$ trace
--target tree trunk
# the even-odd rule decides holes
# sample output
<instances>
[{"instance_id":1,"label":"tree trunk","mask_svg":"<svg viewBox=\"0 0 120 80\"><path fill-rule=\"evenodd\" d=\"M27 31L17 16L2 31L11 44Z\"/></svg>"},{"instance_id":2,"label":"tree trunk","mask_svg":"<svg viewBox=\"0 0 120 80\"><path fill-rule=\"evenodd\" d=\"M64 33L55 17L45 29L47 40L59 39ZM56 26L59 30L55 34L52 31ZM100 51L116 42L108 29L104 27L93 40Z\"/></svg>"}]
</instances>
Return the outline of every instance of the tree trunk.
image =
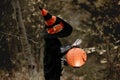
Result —
<instances>
[{"instance_id":1,"label":"tree trunk","mask_svg":"<svg viewBox=\"0 0 120 80\"><path fill-rule=\"evenodd\" d=\"M28 69L27 72L28 70L29 78L32 79L34 72L35 69L36 71L35 66L35 64L34 57L31 52L31 48L29 43L28 40L25 27L22 17L22 14L20 5L19 0L18 0L14 3L16 4L16 8L17 16L16 14L17 19L16 17L18 25L18 26L20 29L20 31L21 35L20 33L21 37L21 42L24 55L23 54L25 61L24 67Z\"/></svg>"}]
</instances>

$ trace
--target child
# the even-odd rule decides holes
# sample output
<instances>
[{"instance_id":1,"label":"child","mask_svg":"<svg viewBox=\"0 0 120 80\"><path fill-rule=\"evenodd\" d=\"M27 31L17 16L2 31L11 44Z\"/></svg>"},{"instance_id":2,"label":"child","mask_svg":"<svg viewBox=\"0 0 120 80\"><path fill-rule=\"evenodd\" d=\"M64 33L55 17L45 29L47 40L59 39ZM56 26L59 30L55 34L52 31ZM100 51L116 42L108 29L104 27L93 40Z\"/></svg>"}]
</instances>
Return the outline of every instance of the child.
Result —
<instances>
[{"instance_id":1,"label":"child","mask_svg":"<svg viewBox=\"0 0 120 80\"><path fill-rule=\"evenodd\" d=\"M48 12L47 10L40 7L41 13L44 18L45 22L45 31L44 38L45 42L44 53L44 74L45 80L60 80L61 72L62 71L61 66L61 56L62 58L60 47L62 46L61 43L58 38L60 37L60 38L69 36L72 32L72 27L66 22L60 18L55 16L53 16L49 13Z\"/></svg>"}]
</instances>

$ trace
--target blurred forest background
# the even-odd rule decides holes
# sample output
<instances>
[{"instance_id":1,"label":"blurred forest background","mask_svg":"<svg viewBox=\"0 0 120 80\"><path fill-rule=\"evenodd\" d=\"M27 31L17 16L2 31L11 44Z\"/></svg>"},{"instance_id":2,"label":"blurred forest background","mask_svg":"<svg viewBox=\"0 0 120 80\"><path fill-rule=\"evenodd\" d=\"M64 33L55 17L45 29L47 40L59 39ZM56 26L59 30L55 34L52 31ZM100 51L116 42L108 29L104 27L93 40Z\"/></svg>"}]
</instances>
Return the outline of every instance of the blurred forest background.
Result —
<instances>
[{"instance_id":1,"label":"blurred forest background","mask_svg":"<svg viewBox=\"0 0 120 80\"><path fill-rule=\"evenodd\" d=\"M43 50L44 42L42 34L42 29L44 26L44 21L42 17L38 8L39 4L40 5L44 7L53 15L58 16L62 18L72 25L74 29L72 34L68 37L60 39L63 45L67 44L71 44L78 38L82 39L83 43L79 46L82 48L86 51L88 58L88 59L85 65L80 68L75 69L69 66L65 66L63 72L62 80L120 80L120 25L120 0L0 0L0 80L44 80L43 73L43 65L42 61L43 57Z\"/></svg>"}]
</instances>

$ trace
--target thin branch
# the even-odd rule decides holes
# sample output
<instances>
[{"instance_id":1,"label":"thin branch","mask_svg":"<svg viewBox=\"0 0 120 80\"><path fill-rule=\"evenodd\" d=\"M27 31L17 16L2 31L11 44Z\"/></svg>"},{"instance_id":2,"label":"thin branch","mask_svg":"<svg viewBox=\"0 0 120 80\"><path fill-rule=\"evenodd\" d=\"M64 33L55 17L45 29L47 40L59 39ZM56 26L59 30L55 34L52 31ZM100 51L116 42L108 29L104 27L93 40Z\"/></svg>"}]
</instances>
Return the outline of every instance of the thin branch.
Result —
<instances>
[{"instance_id":1,"label":"thin branch","mask_svg":"<svg viewBox=\"0 0 120 80\"><path fill-rule=\"evenodd\" d=\"M1 34L2 32L2 34L14 37L21 39L26 39L23 37L19 37L21 36L14 35L4 32L0 31ZM40 44L40 43L35 41L35 40L27 38L28 40L35 44Z\"/></svg>"}]
</instances>

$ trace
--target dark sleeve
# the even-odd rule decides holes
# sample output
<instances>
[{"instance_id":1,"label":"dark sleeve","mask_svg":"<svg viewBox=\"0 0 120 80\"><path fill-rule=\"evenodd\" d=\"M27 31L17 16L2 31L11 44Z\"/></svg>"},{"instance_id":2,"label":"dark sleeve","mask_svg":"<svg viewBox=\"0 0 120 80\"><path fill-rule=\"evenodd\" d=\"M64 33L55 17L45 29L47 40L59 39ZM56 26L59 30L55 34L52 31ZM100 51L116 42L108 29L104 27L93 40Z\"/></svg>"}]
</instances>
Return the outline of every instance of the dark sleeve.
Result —
<instances>
[{"instance_id":1,"label":"dark sleeve","mask_svg":"<svg viewBox=\"0 0 120 80\"><path fill-rule=\"evenodd\" d=\"M59 40L56 38L45 38L45 42L44 55L44 72L45 80L60 80L61 72L61 59L58 55L60 54L60 48L61 44Z\"/></svg>"}]
</instances>

